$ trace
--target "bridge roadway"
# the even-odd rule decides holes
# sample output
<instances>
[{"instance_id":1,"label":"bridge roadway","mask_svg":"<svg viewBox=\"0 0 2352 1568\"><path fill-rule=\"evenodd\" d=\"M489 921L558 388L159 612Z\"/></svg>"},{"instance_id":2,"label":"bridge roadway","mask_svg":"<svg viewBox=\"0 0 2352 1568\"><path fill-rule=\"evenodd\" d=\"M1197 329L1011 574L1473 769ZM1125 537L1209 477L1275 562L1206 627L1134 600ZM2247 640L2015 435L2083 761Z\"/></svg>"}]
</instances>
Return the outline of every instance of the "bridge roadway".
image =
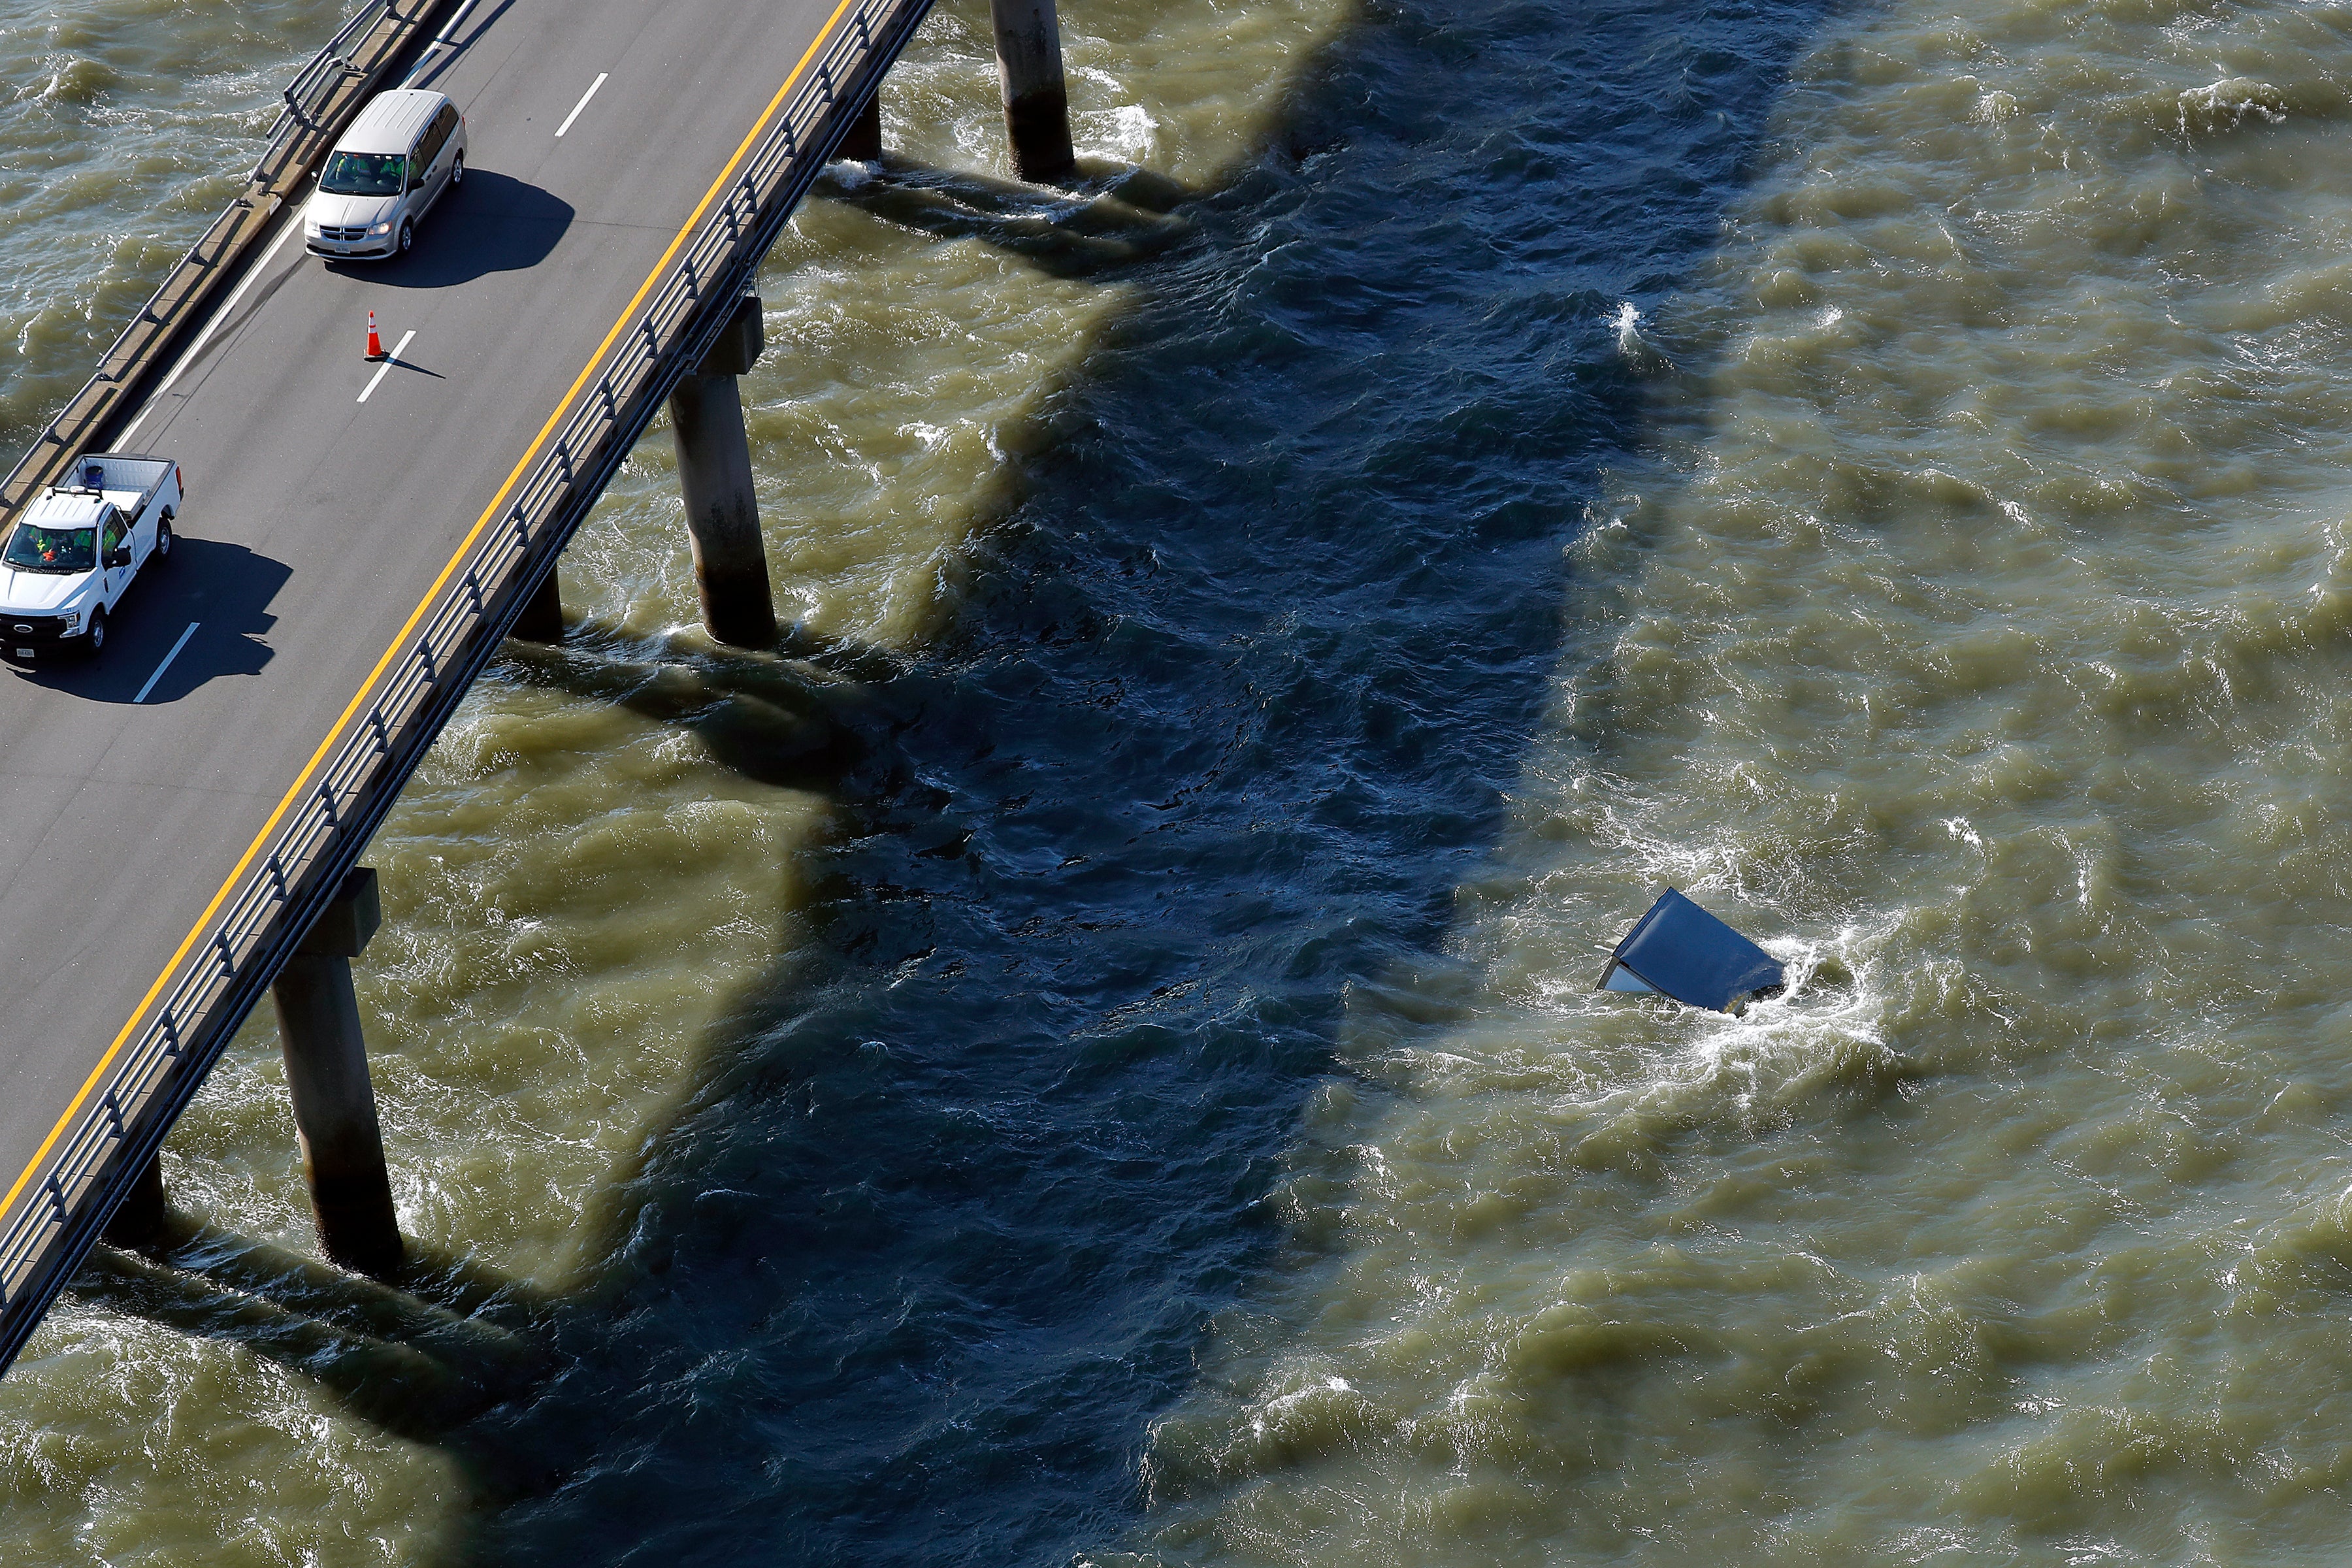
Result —
<instances>
[{"instance_id":1,"label":"bridge roadway","mask_svg":"<svg viewBox=\"0 0 2352 1568\"><path fill-rule=\"evenodd\" d=\"M801 62L838 17L834 0L482 0L450 57L428 62L421 83L448 92L467 117L467 174L424 223L410 256L389 263L327 265L304 253L290 207L264 253L168 384L110 445L178 458L187 488L174 556L135 584L99 660L0 669L0 778L8 825L0 837L0 1173L11 1215L38 1197L45 1162L96 1068L138 1018L440 575L520 466ZM382 374L361 357L371 308L399 361Z\"/></svg>"}]
</instances>

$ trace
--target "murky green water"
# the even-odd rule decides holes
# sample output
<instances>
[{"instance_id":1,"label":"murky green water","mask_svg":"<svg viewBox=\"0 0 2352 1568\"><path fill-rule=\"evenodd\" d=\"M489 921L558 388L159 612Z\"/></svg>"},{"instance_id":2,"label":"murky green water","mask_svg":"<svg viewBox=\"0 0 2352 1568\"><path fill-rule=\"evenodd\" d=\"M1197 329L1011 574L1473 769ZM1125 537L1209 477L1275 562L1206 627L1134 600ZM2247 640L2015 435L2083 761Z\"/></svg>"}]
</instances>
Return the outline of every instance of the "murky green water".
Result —
<instances>
[{"instance_id":1,"label":"murky green water","mask_svg":"<svg viewBox=\"0 0 2352 1568\"><path fill-rule=\"evenodd\" d=\"M208 1225L169 1265L96 1268L0 1388L0 1557L66 1563L985 1561L1300 1563L2311 1562L2342 1554L2352 1400L2347 631L2352 629L2349 10L2287 4L1473 5L1439 16L1297 4L1065 6L1083 150L1201 193L1191 205L1034 205L947 171L1003 172L980 6L944 8L892 80L888 181L846 172L800 218L762 276L771 352L747 389L787 657L720 656L698 637L665 431L653 432L563 563L572 641L505 660L466 706L377 842L389 921L361 976L402 1221L425 1259L425 1321L299 1270L310 1232L268 1021L252 1026L166 1149L174 1201ZM21 443L205 216L331 6L0 8L5 427ZM1591 993L1598 953L1670 881L1790 957L1801 983L1737 1022Z\"/></svg>"}]
</instances>

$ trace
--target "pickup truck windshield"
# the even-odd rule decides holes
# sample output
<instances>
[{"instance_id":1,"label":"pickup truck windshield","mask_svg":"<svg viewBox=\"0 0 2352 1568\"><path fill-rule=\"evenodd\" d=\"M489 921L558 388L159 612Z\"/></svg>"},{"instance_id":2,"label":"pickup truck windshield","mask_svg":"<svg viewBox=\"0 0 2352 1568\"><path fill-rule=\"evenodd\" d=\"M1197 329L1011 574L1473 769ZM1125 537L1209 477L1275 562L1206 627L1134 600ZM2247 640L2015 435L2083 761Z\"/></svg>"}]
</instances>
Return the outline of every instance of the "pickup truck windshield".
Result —
<instances>
[{"instance_id":1,"label":"pickup truck windshield","mask_svg":"<svg viewBox=\"0 0 2352 1568\"><path fill-rule=\"evenodd\" d=\"M90 528L67 529L45 529L22 521L13 531L0 562L20 570L64 574L89 572L95 567L95 530Z\"/></svg>"},{"instance_id":2,"label":"pickup truck windshield","mask_svg":"<svg viewBox=\"0 0 2352 1568\"><path fill-rule=\"evenodd\" d=\"M330 160L320 178L320 189L327 194L378 196L396 195L403 190L405 159L401 155L336 152Z\"/></svg>"}]
</instances>

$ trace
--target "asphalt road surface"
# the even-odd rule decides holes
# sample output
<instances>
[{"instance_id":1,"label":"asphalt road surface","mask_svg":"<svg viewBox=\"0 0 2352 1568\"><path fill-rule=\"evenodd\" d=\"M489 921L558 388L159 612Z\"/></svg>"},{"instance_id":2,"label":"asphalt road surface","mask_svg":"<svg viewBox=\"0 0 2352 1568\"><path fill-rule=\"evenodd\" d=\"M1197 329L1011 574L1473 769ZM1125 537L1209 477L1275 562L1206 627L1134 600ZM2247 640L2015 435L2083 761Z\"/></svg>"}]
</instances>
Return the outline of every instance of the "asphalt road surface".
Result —
<instances>
[{"instance_id":1,"label":"asphalt road surface","mask_svg":"<svg viewBox=\"0 0 2352 1568\"><path fill-rule=\"evenodd\" d=\"M393 262L327 264L304 253L292 211L207 335L116 447L179 459L187 490L172 559L144 570L114 618L102 658L0 668L0 776L10 811L0 842L0 1180L19 1187L59 1120L421 600L834 12L833 1L486 0L421 82L454 98L468 120L468 172L422 224L412 253ZM370 309L398 354L388 369L362 359Z\"/></svg>"}]
</instances>

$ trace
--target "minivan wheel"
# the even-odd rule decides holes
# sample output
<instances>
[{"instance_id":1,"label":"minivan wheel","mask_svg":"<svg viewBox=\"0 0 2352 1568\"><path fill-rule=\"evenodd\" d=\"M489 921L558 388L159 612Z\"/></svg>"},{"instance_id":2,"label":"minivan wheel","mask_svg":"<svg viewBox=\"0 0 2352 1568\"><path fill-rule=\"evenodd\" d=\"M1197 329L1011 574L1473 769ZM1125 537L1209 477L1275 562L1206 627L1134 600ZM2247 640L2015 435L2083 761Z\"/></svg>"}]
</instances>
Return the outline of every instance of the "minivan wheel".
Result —
<instances>
[{"instance_id":1,"label":"minivan wheel","mask_svg":"<svg viewBox=\"0 0 2352 1568\"><path fill-rule=\"evenodd\" d=\"M462 184L465 172L464 155L461 152L455 157L450 178L450 184L453 187Z\"/></svg>"},{"instance_id":2,"label":"minivan wheel","mask_svg":"<svg viewBox=\"0 0 2352 1568\"><path fill-rule=\"evenodd\" d=\"M102 606L92 609L90 621L84 637L86 653L93 658L99 655L104 645L107 634L106 615Z\"/></svg>"},{"instance_id":3,"label":"minivan wheel","mask_svg":"<svg viewBox=\"0 0 2352 1568\"><path fill-rule=\"evenodd\" d=\"M404 219L399 229L397 248L399 253L405 254L411 249L414 235L414 223L407 219Z\"/></svg>"}]
</instances>

